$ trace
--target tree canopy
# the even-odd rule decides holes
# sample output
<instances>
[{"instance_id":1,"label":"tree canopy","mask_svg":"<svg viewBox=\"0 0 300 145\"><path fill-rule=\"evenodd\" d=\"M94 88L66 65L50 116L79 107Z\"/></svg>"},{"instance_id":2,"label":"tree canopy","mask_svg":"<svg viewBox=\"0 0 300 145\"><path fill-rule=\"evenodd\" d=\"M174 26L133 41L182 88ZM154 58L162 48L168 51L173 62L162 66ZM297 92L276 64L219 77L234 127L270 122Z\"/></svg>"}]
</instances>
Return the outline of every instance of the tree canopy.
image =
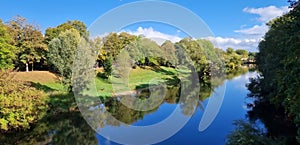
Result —
<instances>
[{"instance_id":1,"label":"tree canopy","mask_svg":"<svg viewBox=\"0 0 300 145\"><path fill-rule=\"evenodd\" d=\"M11 35L10 35L8 31L8 27L2 23L1 19L0 22L0 69L9 69L14 67L14 62L16 58L16 54L17 52L16 48L13 44L13 40Z\"/></svg>"},{"instance_id":2,"label":"tree canopy","mask_svg":"<svg viewBox=\"0 0 300 145\"><path fill-rule=\"evenodd\" d=\"M70 89L72 73L72 69L75 55L78 45L80 42L80 33L75 29L71 29L63 32L56 38L50 41L48 46L49 48L49 56L50 60L55 66L58 70L63 79L63 83Z\"/></svg>"},{"instance_id":3,"label":"tree canopy","mask_svg":"<svg viewBox=\"0 0 300 145\"><path fill-rule=\"evenodd\" d=\"M47 46L44 42L44 38L43 35L36 25L31 24L26 21L26 19L20 16L16 16L14 19L9 22L9 28L14 40L14 45L17 47L18 51L18 55L17 53L18 58L17 60L16 67L22 68L26 67L26 71L29 71L28 65L31 64L32 71L33 69L34 63L39 62L46 59Z\"/></svg>"},{"instance_id":4,"label":"tree canopy","mask_svg":"<svg viewBox=\"0 0 300 145\"><path fill-rule=\"evenodd\" d=\"M254 103L248 105L251 109L248 114L252 122L259 119L263 122L268 132L264 137L269 138L276 138L283 142L283 144L300 144L300 127L299 129L300 121L300 93L299 89L300 85L300 78L299 80L300 72L300 36L300 6L298 5L288 13L280 17L270 21L268 24L269 30L265 35L263 40L259 44L259 51L256 55L251 53L251 57L256 57L256 61L259 72L259 76L255 78L251 79L251 83L247 85L251 92L248 96L255 99Z\"/></svg>"}]
</instances>

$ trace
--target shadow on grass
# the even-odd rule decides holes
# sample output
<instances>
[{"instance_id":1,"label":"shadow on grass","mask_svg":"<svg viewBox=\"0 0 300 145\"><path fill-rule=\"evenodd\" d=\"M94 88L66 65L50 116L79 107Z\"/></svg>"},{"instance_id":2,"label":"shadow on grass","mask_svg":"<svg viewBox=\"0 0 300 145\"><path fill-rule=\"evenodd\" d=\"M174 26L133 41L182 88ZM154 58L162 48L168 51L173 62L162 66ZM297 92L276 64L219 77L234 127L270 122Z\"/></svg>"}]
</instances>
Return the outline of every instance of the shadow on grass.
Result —
<instances>
[{"instance_id":1,"label":"shadow on grass","mask_svg":"<svg viewBox=\"0 0 300 145\"><path fill-rule=\"evenodd\" d=\"M97 75L97 77L105 79L107 79L107 77L104 72L98 72Z\"/></svg>"},{"instance_id":2,"label":"shadow on grass","mask_svg":"<svg viewBox=\"0 0 300 145\"><path fill-rule=\"evenodd\" d=\"M57 90L55 89L54 89L46 85L40 84L41 83L30 82L31 86L39 90L41 90L47 93L52 92Z\"/></svg>"},{"instance_id":3,"label":"shadow on grass","mask_svg":"<svg viewBox=\"0 0 300 145\"><path fill-rule=\"evenodd\" d=\"M154 68L151 67L150 69L158 73L160 73L166 75L176 75L174 72L170 71L167 70L159 67L152 67Z\"/></svg>"},{"instance_id":4,"label":"shadow on grass","mask_svg":"<svg viewBox=\"0 0 300 145\"><path fill-rule=\"evenodd\" d=\"M176 76L175 75L171 78L164 78L162 79L164 83L168 86L176 86L180 83L180 79ZM155 83L147 83L141 84L137 86L136 85L136 89L142 89L149 88L151 86L159 85L163 82L157 82Z\"/></svg>"}]
</instances>

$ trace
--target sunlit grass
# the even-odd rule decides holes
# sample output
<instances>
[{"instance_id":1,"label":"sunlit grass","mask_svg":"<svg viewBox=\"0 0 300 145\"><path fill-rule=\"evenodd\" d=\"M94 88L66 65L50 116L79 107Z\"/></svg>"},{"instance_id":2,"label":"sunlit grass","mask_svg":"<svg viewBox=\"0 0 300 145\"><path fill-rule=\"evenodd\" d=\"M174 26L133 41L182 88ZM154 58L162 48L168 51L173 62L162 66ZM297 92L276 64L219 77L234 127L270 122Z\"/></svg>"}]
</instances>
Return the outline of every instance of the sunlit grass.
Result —
<instances>
[{"instance_id":1,"label":"sunlit grass","mask_svg":"<svg viewBox=\"0 0 300 145\"><path fill-rule=\"evenodd\" d=\"M176 79L177 75L177 71L175 69L166 67L162 67L155 69L148 67L150 68L143 68L145 69L140 68L132 69L130 72L128 79L116 78L108 78L110 79L98 77L95 80L95 82L98 94L102 97L111 97L114 92L127 91L138 89L146 88L150 85L160 84L160 83L169 81ZM173 84L176 83L174 80Z\"/></svg>"}]
</instances>

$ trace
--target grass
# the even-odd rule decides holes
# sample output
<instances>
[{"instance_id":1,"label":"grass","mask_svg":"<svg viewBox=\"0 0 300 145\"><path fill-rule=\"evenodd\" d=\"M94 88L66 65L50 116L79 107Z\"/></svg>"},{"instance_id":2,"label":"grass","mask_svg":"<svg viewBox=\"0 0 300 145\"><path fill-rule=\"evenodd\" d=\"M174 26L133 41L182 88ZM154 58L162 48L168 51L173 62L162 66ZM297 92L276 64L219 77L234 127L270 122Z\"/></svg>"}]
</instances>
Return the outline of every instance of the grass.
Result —
<instances>
[{"instance_id":1,"label":"grass","mask_svg":"<svg viewBox=\"0 0 300 145\"><path fill-rule=\"evenodd\" d=\"M155 68L152 68L148 67L144 69L140 68L133 69L130 71L129 78L128 80L122 80L121 78L111 78L107 79L103 77L101 77L103 72L98 72L100 73L96 79L95 82L98 93L101 97L111 97L114 92L128 91L133 90L145 88L149 87L151 85L159 84L163 82L169 85L178 83L177 75L177 71L175 69L166 67ZM123 81L127 82L128 81L128 84L122 83Z\"/></svg>"},{"instance_id":2,"label":"grass","mask_svg":"<svg viewBox=\"0 0 300 145\"><path fill-rule=\"evenodd\" d=\"M118 87L119 86L123 87L125 86L127 87L122 89L127 91L145 88L149 87L151 85L159 84L163 82L168 85L177 84L179 80L178 80L177 76L178 72L174 68L162 67L155 68L150 67L142 68L131 69L128 81L128 86L119 83L125 81L118 78L112 78L106 79L108 78L103 77L103 69L97 69L98 77L95 78L95 81L97 92L102 98L111 97ZM44 71L35 71L31 72L14 72L14 78L27 81L32 82L32 85L37 88L44 91L44 92L49 93L49 96L54 93L56 94L59 93L65 94L66 92L63 86L60 82L58 77L54 74L50 72ZM113 86L112 82L116 82Z\"/></svg>"}]
</instances>

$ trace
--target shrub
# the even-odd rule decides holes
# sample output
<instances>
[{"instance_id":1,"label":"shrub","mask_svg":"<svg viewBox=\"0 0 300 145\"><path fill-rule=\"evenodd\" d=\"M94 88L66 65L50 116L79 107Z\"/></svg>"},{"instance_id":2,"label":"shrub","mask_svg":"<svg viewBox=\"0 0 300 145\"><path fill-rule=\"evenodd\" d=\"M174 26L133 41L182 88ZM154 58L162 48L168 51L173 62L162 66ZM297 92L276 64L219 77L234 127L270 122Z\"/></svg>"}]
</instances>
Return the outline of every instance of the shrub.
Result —
<instances>
[{"instance_id":1,"label":"shrub","mask_svg":"<svg viewBox=\"0 0 300 145\"><path fill-rule=\"evenodd\" d=\"M47 109L46 98L45 93L34 88L30 86L30 84L23 81L14 80L11 71L0 70L0 131L5 132L15 130L26 129L30 128L30 125L38 121L42 117L43 117Z\"/></svg>"}]
</instances>

